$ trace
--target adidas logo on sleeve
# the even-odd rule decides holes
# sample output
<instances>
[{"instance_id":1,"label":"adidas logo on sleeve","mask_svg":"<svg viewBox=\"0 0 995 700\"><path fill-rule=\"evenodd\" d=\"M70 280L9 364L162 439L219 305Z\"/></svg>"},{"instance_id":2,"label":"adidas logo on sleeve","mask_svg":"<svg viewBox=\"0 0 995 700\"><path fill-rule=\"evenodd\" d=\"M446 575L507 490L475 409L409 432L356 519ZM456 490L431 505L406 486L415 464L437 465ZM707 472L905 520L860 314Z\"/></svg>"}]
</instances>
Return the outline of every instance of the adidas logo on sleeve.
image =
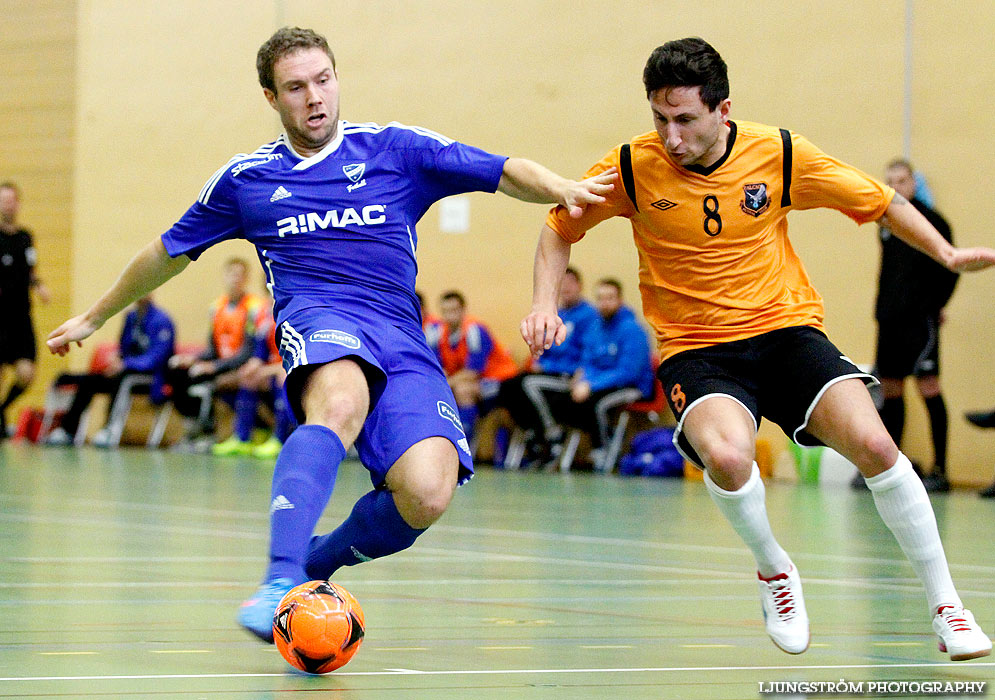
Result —
<instances>
[{"instance_id":1,"label":"adidas logo on sleeve","mask_svg":"<svg viewBox=\"0 0 995 700\"><path fill-rule=\"evenodd\" d=\"M287 189L280 185L273 193L270 198L270 202L275 202L287 198L291 197L292 195Z\"/></svg>"},{"instance_id":2,"label":"adidas logo on sleeve","mask_svg":"<svg viewBox=\"0 0 995 700\"><path fill-rule=\"evenodd\" d=\"M270 512L271 514L278 510L294 509L296 507L286 497L281 494L274 498L271 504Z\"/></svg>"}]
</instances>

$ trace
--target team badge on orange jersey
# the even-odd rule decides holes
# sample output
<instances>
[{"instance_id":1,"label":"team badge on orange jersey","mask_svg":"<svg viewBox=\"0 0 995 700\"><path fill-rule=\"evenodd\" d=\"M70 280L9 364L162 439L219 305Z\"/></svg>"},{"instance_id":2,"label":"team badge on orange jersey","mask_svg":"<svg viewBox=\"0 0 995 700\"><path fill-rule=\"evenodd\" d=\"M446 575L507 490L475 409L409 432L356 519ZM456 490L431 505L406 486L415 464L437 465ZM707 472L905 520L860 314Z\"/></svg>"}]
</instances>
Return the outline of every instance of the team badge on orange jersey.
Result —
<instances>
[{"instance_id":1,"label":"team badge on orange jersey","mask_svg":"<svg viewBox=\"0 0 995 700\"><path fill-rule=\"evenodd\" d=\"M744 185L744 198L740 204L742 211L752 216L757 217L769 208L770 202L768 195L768 188L766 183L756 183Z\"/></svg>"}]
</instances>

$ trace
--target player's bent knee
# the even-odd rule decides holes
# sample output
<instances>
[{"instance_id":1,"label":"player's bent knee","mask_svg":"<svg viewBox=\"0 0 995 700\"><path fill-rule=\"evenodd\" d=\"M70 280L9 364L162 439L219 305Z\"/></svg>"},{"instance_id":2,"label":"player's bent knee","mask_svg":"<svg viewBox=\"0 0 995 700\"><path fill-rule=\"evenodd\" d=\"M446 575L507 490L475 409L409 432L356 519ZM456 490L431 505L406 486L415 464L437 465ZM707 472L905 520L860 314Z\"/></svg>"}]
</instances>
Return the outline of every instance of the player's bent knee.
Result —
<instances>
[{"instance_id":1,"label":"player's bent knee","mask_svg":"<svg viewBox=\"0 0 995 700\"><path fill-rule=\"evenodd\" d=\"M860 444L860 458L857 465L865 476L870 476L883 471L894 465L898 458L899 451L894 441L887 431L883 429L870 431L859 436Z\"/></svg>"},{"instance_id":2,"label":"player's bent knee","mask_svg":"<svg viewBox=\"0 0 995 700\"><path fill-rule=\"evenodd\" d=\"M352 397L345 395L340 398L336 398L317 413L314 419L333 430L338 434L349 435L357 435L362 428L366 415L366 405ZM312 416L308 412L308 421L312 420Z\"/></svg>"},{"instance_id":3,"label":"player's bent knee","mask_svg":"<svg viewBox=\"0 0 995 700\"><path fill-rule=\"evenodd\" d=\"M354 440L361 429L369 409L369 399L368 390L365 384L354 386L349 385L337 386L323 382L309 385L303 403L308 422L321 424L336 432L344 442Z\"/></svg>"},{"instance_id":4,"label":"player's bent knee","mask_svg":"<svg viewBox=\"0 0 995 700\"><path fill-rule=\"evenodd\" d=\"M456 486L455 482L448 483L440 482L419 482L395 493L396 502L402 516L410 526L420 529L426 528L438 520L446 510L451 502Z\"/></svg>"},{"instance_id":5,"label":"player's bent knee","mask_svg":"<svg viewBox=\"0 0 995 700\"><path fill-rule=\"evenodd\" d=\"M725 483L742 481L744 483L751 473L754 456L751 452L736 446L728 442L718 442L703 450L699 448L698 451L708 470L710 475L720 486Z\"/></svg>"},{"instance_id":6,"label":"player's bent knee","mask_svg":"<svg viewBox=\"0 0 995 700\"><path fill-rule=\"evenodd\" d=\"M420 502L420 510L423 520L430 524L438 520L448 508L454 495L455 485L445 485L426 495Z\"/></svg>"},{"instance_id":7,"label":"player's bent knee","mask_svg":"<svg viewBox=\"0 0 995 700\"><path fill-rule=\"evenodd\" d=\"M458 473L458 460L452 466L446 460L427 469L411 470L388 475L388 486L394 494L400 512L409 525L416 528L426 528L440 518L451 502L457 485Z\"/></svg>"}]
</instances>

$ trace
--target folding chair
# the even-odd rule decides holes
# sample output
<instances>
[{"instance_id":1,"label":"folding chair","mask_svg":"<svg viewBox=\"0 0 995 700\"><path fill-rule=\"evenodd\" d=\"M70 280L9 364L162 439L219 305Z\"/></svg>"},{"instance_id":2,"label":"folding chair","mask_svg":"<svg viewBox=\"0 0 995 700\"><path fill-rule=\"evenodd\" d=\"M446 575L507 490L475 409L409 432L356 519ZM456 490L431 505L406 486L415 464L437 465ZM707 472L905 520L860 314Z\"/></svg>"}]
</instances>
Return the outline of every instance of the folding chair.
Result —
<instances>
[{"instance_id":1,"label":"folding chair","mask_svg":"<svg viewBox=\"0 0 995 700\"><path fill-rule=\"evenodd\" d=\"M641 415L648 419L650 423L657 424L667 408L663 387L657 378L654 382L654 394L651 399L638 401L629 404L620 412L599 471L611 472L615 469L623 447L629 422L636 415Z\"/></svg>"},{"instance_id":2,"label":"folding chair","mask_svg":"<svg viewBox=\"0 0 995 700\"><path fill-rule=\"evenodd\" d=\"M49 388L46 394L43 412L42 423L39 431L38 442L42 443L52 429L57 415L66 411L70 407L76 392L76 384L69 382L61 384L55 381ZM108 367L110 355L117 352L118 347L117 343L101 343L94 347L87 370L88 374L100 374ZM78 428L74 437L74 445L78 447L85 443L90 410L88 407L81 417Z\"/></svg>"},{"instance_id":3,"label":"folding chair","mask_svg":"<svg viewBox=\"0 0 995 700\"><path fill-rule=\"evenodd\" d=\"M106 428L107 432L107 440L103 447L118 448L131 407L132 398L135 393L148 393L155 377L151 374L137 373L125 375L116 394L112 403ZM146 442L146 448L156 448L160 444L172 412L172 403L166 402L158 409L155 421Z\"/></svg>"}]
</instances>

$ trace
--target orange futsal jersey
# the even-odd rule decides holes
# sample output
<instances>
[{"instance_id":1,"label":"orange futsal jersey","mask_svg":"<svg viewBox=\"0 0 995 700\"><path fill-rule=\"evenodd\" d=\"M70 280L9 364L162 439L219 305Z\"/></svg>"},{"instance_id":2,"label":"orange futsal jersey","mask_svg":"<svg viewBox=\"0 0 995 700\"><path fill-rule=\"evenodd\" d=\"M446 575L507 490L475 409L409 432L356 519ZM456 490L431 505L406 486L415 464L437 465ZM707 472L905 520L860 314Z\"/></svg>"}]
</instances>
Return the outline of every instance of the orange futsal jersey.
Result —
<instances>
[{"instance_id":1,"label":"orange futsal jersey","mask_svg":"<svg viewBox=\"0 0 995 700\"><path fill-rule=\"evenodd\" d=\"M895 191L862 172L824 154L804 138L783 129L741 121L728 123L731 129L725 155L709 168L684 168L672 162L655 130L614 149L586 173L588 177L615 166L622 175L604 204L590 205L580 219L572 219L561 206L552 210L546 223L567 242L576 242L594 225L615 215L629 218L639 258L639 277L645 319L653 326L663 359L682 351L743 339L782 328L805 325L823 330L824 306L788 239L787 213L793 209L836 208L860 224L878 219L887 210ZM632 177L628 176L623 159L630 160Z\"/></svg>"}]
</instances>

